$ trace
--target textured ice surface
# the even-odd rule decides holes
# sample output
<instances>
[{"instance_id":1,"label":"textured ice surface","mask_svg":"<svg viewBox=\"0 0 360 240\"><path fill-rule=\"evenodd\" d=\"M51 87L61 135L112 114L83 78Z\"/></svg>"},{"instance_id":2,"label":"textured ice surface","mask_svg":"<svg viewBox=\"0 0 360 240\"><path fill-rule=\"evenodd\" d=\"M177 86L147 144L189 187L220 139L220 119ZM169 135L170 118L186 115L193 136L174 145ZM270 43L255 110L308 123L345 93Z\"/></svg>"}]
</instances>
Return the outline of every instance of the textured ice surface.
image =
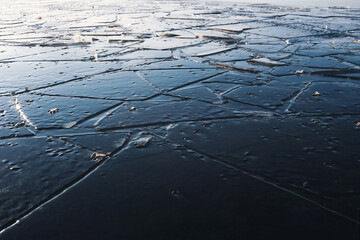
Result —
<instances>
[{"instance_id":1,"label":"textured ice surface","mask_svg":"<svg viewBox=\"0 0 360 240\"><path fill-rule=\"evenodd\" d=\"M263 186L266 193L275 196L291 195L291 204L306 200L311 206L355 224L359 224L358 213L360 198L359 180L360 102L360 36L359 9L335 7L330 8L292 7L234 2L178 1L40 1L27 2L19 1L1 2L0 13L0 230L4 229L80 181L84 178L106 162L108 168L122 176L133 174L121 169L122 160L136 161L129 156L143 158L130 186L135 188L132 193L141 194L141 173L149 178L148 167L158 173L175 159L183 170L192 170L179 176L191 181L215 181L223 190L223 185L238 186L238 176L245 173L248 182ZM165 193L179 201L188 201L188 193L172 185ZM217 174L216 166L231 168L232 173ZM156 179L153 184L170 180L170 174ZM209 187L202 189L205 196L211 195ZM205 173L200 168L212 165ZM204 178L190 174L204 173ZM254 212L259 211L257 206L253 206Z\"/></svg>"}]
</instances>

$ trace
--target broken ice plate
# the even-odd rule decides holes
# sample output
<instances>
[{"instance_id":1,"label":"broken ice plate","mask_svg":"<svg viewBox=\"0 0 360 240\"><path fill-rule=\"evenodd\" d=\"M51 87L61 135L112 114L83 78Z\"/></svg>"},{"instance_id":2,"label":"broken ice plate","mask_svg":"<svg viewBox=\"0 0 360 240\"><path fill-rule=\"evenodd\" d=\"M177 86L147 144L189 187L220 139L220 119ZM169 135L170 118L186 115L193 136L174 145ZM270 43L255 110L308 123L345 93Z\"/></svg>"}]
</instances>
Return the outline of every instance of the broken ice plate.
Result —
<instances>
[{"instance_id":1,"label":"broken ice plate","mask_svg":"<svg viewBox=\"0 0 360 240\"><path fill-rule=\"evenodd\" d=\"M152 138L153 137L141 137L143 138L136 139L134 142L136 148L141 148L146 147L148 143L149 143Z\"/></svg>"},{"instance_id":2,"label":"broken ice plate","mask_svg":"<svg viewBox=\"0 0 360 240\"><path fill-rule=\"evenodd\" d=\"M257 64L269 66L282 66L287 64L285 63L273 60L266 58L255 58L247 61L250 63L255 64Z\"/></svg>"},{"instance_id":3,"label":"broken ice plate","mask_svg":"<svg viewBox=\"0 0 360 240\"><path fill-rule=\"evenodd\" d=\"M126 36L121 37L117 36L108 36L106 40L107 40L107 42L111 43L116 42L114 43L118 42L122 42L120 43L127 42L137 42L142 41L137 38L132 36L128 36L124 37Z\"/></svg>"},{"instance_id":4,"label":"broken ice plate","mask_svg":"<svg viewBox=\"0 0 360 240\"><path fill-rule=\"evenodd\" d=\"M178 34L167 32L165 32L160 35L163 37L175 37L180 36Z\"/></svg>"},{"instance_id":5,"label":"broken ice plate","mask_svg":"<svg viewBox=\"0 0 360 240\"><path fill-rule=\"evenodd\" d=\"M108 154L110 153L95 152L91 155L91 159L96 161L98 162L103 160L110 155Z\"/></svg>"},{"instance_id":6,"label":"broken ice plate","mask_svg":"<svg viewBox=\"0 0 360 240\"><path fill-rule=\"evenodd\" d=\"M194 34L197 38L201 39L205 39L216 40L236 41L237 40L232 37L228 36L224 34L217 34L212 32L214 31L196 31L198 32L194 32Z\"/></svg>"},{"instance_id":7,"label":"broken ice plate","mask_svg":"<svg viewBox=\"0 0 360 240\"><path fill-rule=\"evenodd\" d=\"M195 36L198 38L203 39L220 40L232 41L236 41L236 39L226 36L216 35L212 35L214 34L210 35L200 34L196 33Z\"/></svg>"},{"instance_id":8,"label":"broken ice plate","mask_svg":"<svg viewBox=\"0 0 360 240\"><path fill-rule=\"evenodd\" d=\"M227 33L234 33L232 34L243 32L245 30L250 29L250 27L245 25L240 24L236 24L232 25L229 25L215 26L208 28L210 29Z\"/></svg>"},{"instance_id":9,"label":"broken ice plate","mask_svg":"<svg viewBox=\"0 0 360 240\"><path fill-rule=\"evenodd\" d=\"M219 48L211 50L199 52L200 53L195 53L195 54L191 56L195 57L203 57L213 55L218 53L222 53L236 48L237 47L225 47L223 48Z\"/></svg>"}]
</instances>

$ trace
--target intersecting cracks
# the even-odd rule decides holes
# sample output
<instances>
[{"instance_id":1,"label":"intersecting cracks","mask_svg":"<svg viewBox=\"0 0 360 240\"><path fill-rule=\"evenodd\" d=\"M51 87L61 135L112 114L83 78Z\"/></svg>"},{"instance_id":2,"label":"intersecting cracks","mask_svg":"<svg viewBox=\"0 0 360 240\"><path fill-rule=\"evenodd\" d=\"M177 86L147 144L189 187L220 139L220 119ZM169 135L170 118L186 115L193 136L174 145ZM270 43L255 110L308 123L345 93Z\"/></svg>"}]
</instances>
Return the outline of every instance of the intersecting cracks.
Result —
<instances>
[{"instance_id":1,"label":"intersecting cracks","mask_svg":"<svg viewBox=\"0 0 360 240\"><path fill-rule=\"evenodd\" d=\"M360 64L355 61L350 60L341 58L342 57L337 56L338 54L334 55L331 56L334 58L335 58L340 61L344 61L348 63L352 64L357 67L360 67ZM355 55L347 54L351 56L357 56ZM344 44L346 43L343 43L340 45Z\"/></svg>"},{"instance_id":2,"label":"intersecting cracks","mask_svg":"<svg viewBox=\"0 0 360 240\"><path fill-rule=\"evenodd\" d=\"M313 82L309 82L289 101L289 105L286 108L284 112L285 113L287 114L292 112L290 110L292 106L304 91L309 88L309 87L312 83Z\"/></svg>"},{"instance_id":3,"label":"intersecting cracks","mask_svg":"<svg viewBox=\"0 0 360 240\"><path fill-rule=\"evenodd\" d=\"M67 129L72 128L91 119L98 117L100 118L95 122L95 126L99 124L100 122L123 104L124 100L105 98L97 98L78 96L69 96L50 94L36 93L32 93L36 95L47 96L67 97L74 98L100 99L115 100L119 101L119 102L111 106L77 121L72 122L68 123L65 127L60 127ZM217 76L224 73L223 72L204 78L184 84L167 91L162 91L157 88L155 89L161 92L161 93L150 96L144 99L132 100L126 100L129 101L144 101L149 100L155 97L189 85ZM15 104L16 108L19 113L20 117L24 119L29 125L33 127L37 130L42 130L59 129L58 127L54 127L46 128L47 127L40 128L33 124L28 117L22 110L21 104L18 99L17 94L15 97ZM142 79L154 87L150 82L137 72L137 75Z\"/></svg>"},{"instance_id":4,"label":"intersecting cracks","mask_svg":"<svg viewBox=\"0 0 360 240\"><path fill-rule=\"evenodd\" d=\"M232 88L217 96L224 101L220 102L213 102L174 95L171 92L178 89L212 78L220 75L226 73L224 72L217 73L208 77L189 82L179 86L173 88L168 90L161 90L154 85L149 81L141 75L139 71L135 72L138 76L160 92L144 99L130 100L123 100L107 98L86 97L82 96L69 96L52 94L36 93L30 93L33 94L43 96L53 96L71 98L78 98L115 100L120 101L107 108L103 109L84 118L73 122L68 123L65 127L52 127L48 128L44 127L40 128L33 124L25 114L22 110L21 104L18 99L17 95L15 96L16 100L16 108L22 118L37 130L65 129L69 129L81 124L89 120L96 120L94 126L99 126L100 122L110 115L120 107L124 102L128 102L143 101L149 100L160 95L175 97L181 99L182 101L193 100L209 104L213 104L217 105L226 103L228 99L222 95L239 87L238 85ZM270 109L265 107L254 104L248 103L244 103L244 104L261 107L265 109L270 110ZM206 118L202 119L197 119L193 121L209 120L210 119L216 120L216 118ZM128 126L124 128L130 128L142 126L142 124L140 125ZM165 124L161 122L159 123L150 123L150 125L160 125ZM229 118L237 118L237 116L232 116ZM123 130L123 127L119 128ZM165 122L166 124L169 122Z\"/></svg>"},{"instance_id":5,"label":"intersecting cracks","mask_svg":"<svg viewBox=\"0 0 360 240\"><path fill-rule=\"evenodd\" d=\"M176 120L163 121L153 122L144 123L114 127L108 127L98 128L99 131L104 131L123 130L130 129L147 127L156 126L162 126L170 124L183 123L192 123L196 122L213 121L218 121L230 119L235 119L256 118L268 118L270 114L260 115L247 114L249 113L242 114L240 111L239 114L237 114L221 117L212 117L196 118L192 119Z\"/></svg>"},{"instance_id":6,"label":"intersecting cracks","mask_svg":"<svg viewBox=\"0 0 360 240\"><path fill-rule=\"evenodd\" d=\"M156 90L163 94L169 93L176 90L192 85L199 82L204 81L211 78L218 76L225 73L226 72L220 72L215 74L208 77L203 78L185 83L181 85L177 86L167 90L163 90L158 87L155 85L145 77L141 74L141 70L140 70L136 72L137 76L138 76L143 80L150 85ZM181 68L182 70L191 69L198 69L196 68ZM164 70L179 70L177 69L161 69ZM198 68L201 69L205 69L203 68ZM154 69L157 70L159 69ZM148 70L147 68L146 70Z\"/></svg>"},{"instance_id":7,"label":"intersecting cracks","mask_svg":"<svg viewBox=\"0 0 360 240\"><path fill-rule=\"evenodd\" d=\"M148 84L154 89L160 92L162 92L162 90L155 85L144 77L141 73L142 72L137 71L136 74L137 76Z\"/></svg>"},{"instance_id":8,"label":"intersecting cracks","mask_svg":"<svg viewBox=\"0 0 360 240\"><path fill-rule=\"evenodd\" d=\"M91 77L107 73L115 72L120 71L123 69L121 68L117 69L109 69L105 71L89 75L86 75L82 77L77 77L67 80L46 85L47 86L42 86L35 88L34 88L30 90L28 89L21 91L16 92L16 94L21 94L26 92L39 90L48 88L60 85L71 82L79 80L84 80Z\"/></svg>"},{"instance_id":9,"label":"intersecting cracks","mask_svg":"<svg viewBox=\"0 0 360 240\"><path fill-rule=\"evenodd\" d=\"M7 95L19 94L26 93L26 92L39 90L57 86L72 82L81 80L85 80L95 76L97 76L109 73L113 73L123 71L133 71L135 70L121 68L111 69L112 68L96 73L88 75L85 75L81 77L77 77L62 81L58 82L55 82L51 84L48 84L44 86L37 87L32 89L27 89L20 91L18 91ZM150 63L145 63L136 65L139 66L137 67L147 65L153 63L161 62L165 60L162 59L160 60L154 61Z\"/></svg>"},{"instance_id":10,"label":"intersecting cracks","mask_svg":"<svg viewBox=\"0 0 360 240\"><path fill-rule=\"evenodd\" d=\"M104 133L116 133L124 130L128 132L132 129L138 130L143 127L162 126L170 124L213 121L214 122L230 119L269 117L268 116L301 118L317 116L344 116L348 115L359 116L359 114L331 114L321 113L321 115L314 113L302 116L291 112L292 106L299 98L310 86L315 81L309 82L302 88L286 99L281 100L287 104L285 111L276 111L272 108L265 107L260 105L255 102L246 102L226 97L227 94L242 86L237 85L220 93L212 92L222 100L221 102L214 102L177 95L175 91L223 74L225 71L208 77L188 82L172 88L164 90L154 84L142 74L142 71L163 70L177 70L180 68L152 67L150 64L147 70L146 67L141 68L131 67L111 69L97 73L74 78L59 82L54 82L51 84L34 88L30 90L19 91L9 94L15 98L14 103L15 108L21 118L30 126L36 130L36 134L30 136L24 136L30 138L45 137L45 135L53 134L53 137L72 145L92 152L90 148L82 146L73 142L66 138L68 136L89 135L93 134L95 136ZM101 128L103 120L107 118L122 107L125 102L140 102L149 100L158 96L168 96L173 97L180 101L196 101L208 104L224 104L231 101L235 101L246 105L259 107L264 109L263 115L252 114L245 111L233 111L229 116L221 117L215 117L204 115L199 118L194 116L192 119L167 121L147 122L136 124L128 122L126 126L107 128ZM24 111L18 97L23 93L28 93L43 96L53 96L71 98L82 98L87 99L110 100L114 101L111 106L78 120L71 122L66 126L60 129L52 128L43 128L39 129L29 118ZM35 92L35 91L57 86L71 82L85 80L98 75L122 71L131 71L152 87L157 93L143 98L131 99L118 99L110 97L72 96L64 94L52 94ZM234 165L225 160L204 152L202 152L190 146L185 146L187 150L203 155L215 162L231 168L235 170L274 187L280 189L317 206L327 211L347 219L355 223L359 224L359 219L353 219L340 213L328 208L306 196L306 194L300 194L298 189L293 190L290 186L284 186L267 176ZM0 60L7 63L16 62L32 62L89 61L105 62L124 61L121 56L143 50L159 50L155 48L137 48L134 46L146 40L139 40L125 46L113 45L109 47L113 48L125 47L118 51L111 53L100 53L97 60L89 58L83 59L49 60L22 60L20 58L58 51L58 49L35 54L23 55ZM203 29L215 26L249 23L253 22L265 24L271 23L271 26L290 26L274 22L276 18L290 15L324 19L327 18L346 17L344 16L315 16L307 14L279 14L271 13L271 16L266 16L259 20L240 21L232 23L219 21L220 17L215 17L208 21L200 22L191 26L177 28L158 30L149 34L154 37L156 33L160 32L180 30L185 31L192 29ZM105 162L128 146L131 136L129 132L126 140L121 146L113 151L104 159L96 163L82 174L74 179L69 183L45 198L19 217L23 217L29 214L36 209L59 195L64 191L75 185L94 171ZM343 76L340 74L359 73L359 70L350 70L334 69L336 70L316 71L310 72L310 74L337 78L346 80L350 79L359 80L360 78L354 74L350 76ZM208 66L196 68L181 68L181 70L192 69L215 69L213 66L224 69L244 72L257 73L261 71L226 66L201 59L200 62L209 64ZM294 39L297 43L301 43L301 38L315 36L341 36L330 30L328 32L311 35L299 37L288 37ZM214 41L203 40L199 43L178 46L161 50L177 50L209 43ZM156 62L162 62L176 59L174 52L172 58L149 58L156 61L136 65L143 66ZM50 41L43 41L43 47L70 46L67 44L59 44L52 42L50 37ZM293 56L300 56L293 47L288 49L290 55L279 59L289 59ZM251 16L255 16L255 12L251 11L241 11L237 15ZM82 128L81 124L89 121L94 122L93 127L97 128ZM0 227L0 231L16 222L15 219L4 226ZM152 14L155 9L143 11L137 11L137 13L145 13ZM71 34L82 27L70 27L71 31L67 32ZM93 26L95 30L108 25L106 24L98 24L97 26ZM293 43L293 39L291 43L278 52L287 53L285 48ZM181 55L180 59L192 61L191 57L182 57ZM276 36L271 36L277 39L283 43L284 39ZM33 46L35 41L31 41L26 47ZM251 27L251 30L264 27L261 26L257 27ZM336 54L330 54L324 56L332 56L337 58ZM138 60L139 58L129 58L128 60ZM267 35L253 33L254 35L261 36ZM350 36L341 32L342 36ZM360 17L352 16L353 20ZM256 53L256 50L246 50ZM342 61L351 62L351 61L340 59ZM236 39L239 44L241 39ZM128 35L134 35L137 33L131 33ZM301 29L304 24L297 28ZM87 18L79 19L77 20L84 20ZM7 46L11 45L8 41ZM224 16L224 13L218 16ZM89 36L93 33L89 32ZM61 135L58 133L66 133ZM143 60L147 58L141 58ZM81 133L77 132L85 131Z\"/></svg>"},{"instance_id":11,"label":"intersecting cracks","mask_svg":"<svg viewBox=\"0 0 360 240\"><path fill-rule=\"evenodd\" d=\"M47 63L51 62L55 63L62 62L89 62L89 61L102 63L109 62L122 62L128 60L126 59L121 58L103 59L93 59L93 56L91 56L87 58L75 59L59 59L45 60L31 60L11 61L0 61L0 63L6 63L4 64L11 63L15 63L19 62L24 63L38 63L43 62ZM169 57L142 58L138 57L140 58L133 58L129 60L169 60ZM97 57L99 58L103 57L101 56L102 57Z\"/></svg>"},{"instance_id":12,"label":"intersecting cracks","mask_svg":"<svg viewBox=\"0 0 360 240\"><path fill-rule=\"evenodd\" d=\"M272 109L269 109L260 105L252 104L247 102L243 102L238 100L227 97L225 95L237 89L242 87L243 86L250 86L252 85L244 84L239 84L235 86L222 92L218 94L214 93L222 99L223 99L224 103L228 102L228 100L230 100L241 103L248 105L261 107L266 109L270 110ZM214 81L215 84L218 81ZM224 82L219 82L222 83Z\"/></svg>"},{"instance_id":13,"label":"intersecting cracks","mask_svg":"<svg viewBox=\"0 0 360 240\"><path fill-rule=\"evenodd\" d=\"M226 72L221 72L217 73L208 77L202 78L197 80L191 81L187 83L183 84L179 86L177 86L167 91L168 92L170 92L181 88L186 87L199 82L204 81L211 78L224 74Z\"/></svg>"},{"instance_id":14,"label":"intersecting cracks","mask_svg":"<svg viewBox=\"0 0 360 240\"><path fill-rule=\"evenodd\" d=\"M262 105L256 104L251 103L243 101L236 99L231 98L224 96L223 97L228 100L229 100L243 104L251 106L253 106L265 109L266 110L271 111L275 110L274 107L267 107Z\"/></svg>"},{"instance_id":15,"label":"intersecting cracks","mask_svg":"<svg viewBox=\"0 0 360 240\"><path fill-rule=\"evenodd\" d=\"M102 121L107 117L109 116L119 108L122 104L120 104L117 106L112 108L105 112L100 116L99 116L97 120L93 125L95 127L97 127L100 123Z\"/></svg>"},{"instance_id":16,"label":"intersecting cracks","mask_svg":"<svg viewBox=\"0 0 360 240\"><path fill-rule=\"evenodd\" d=\"M124 50L112 53L104 54L99 55L98 57L99 59L107 57L116 56L121 56L127 54L133 53L140 50L141 49L135 48L132 49L128 47L130 46L135 45L139 43L134 43L132 44L127 46L127 48ZM104 61L106 60L102 60L100 61Z\"/></svg>"},{"instance_id":17,"label":"intersecting cracks","mask_svg":"<svg viewBox=\"0 0 360 240\"><path fill-rule=\"evenodd\" d=\"M102 134L98 132L92 133L94 132L90 132L91 133L66 134L58 135L56 135L51 137L56 138L68 143L79 148L87 150L91 152L95 151L94 150L86 146L84 146L80 144L78 144L68 139L68 137L85 136L98 136ZM126 134L126 136L125 140L121 143L119 147L108 153L105 160L107 160L114 156L120 151L126 147L129 142L129 140L131 137L132 133L129 131L114 131L111 133L121 133Z\"/></svg>"},{"instance_id":18,"label":"intersecting cracks","mask_svg":"<svg viewBox=\"0 0 360 240\"><path fill-rule=\"evenodd\" d=\"M103 109L100 111L90 115L80 120L73 122L69 123L65 128L73 128L73 127L78 125L88 120L93 119L98 116L104 113L106 113L106 114L110 111L112 111L116 109L122 105L123 104L121 101L120 103L116 103L116 104L104 109Z\"/></svg>"},{"instance_id":19,"label":"intersecting cracks","mask_svg":"<svg viewBox=\"0 0 360 240\"><path fill-rule=\"evenodd\" d=\"M161 48L162 51L169 50L175 50L184 48L197 46L203 44L203 42L198 42L200 43L195 43L181 46L171 47L165 48ZM143 47L142 50L159 50L159 49L148 47Z\"/></svg>"},{"instance_id":20,"label":"intersecting cracks","mask_svg":"<svg viewBox=\"0 0 360 240\"><path fill-rule=\"evenodd\" d=\"M222 96L223 98L224 96L224 95L229 93L241 87L242 86L235 86L219 94Z\"/></svg>"},{"instance_id":21,"label":"intersecting cracks","mask_svg":"<svg viewBox=\"0 0 360 240\"><path fill-rule=\"evenodd\" d=\"M39 208L56 198L69 189L73 187L94 172L101 166L128 145L130 137L131 137L131 133L127 133L127 136L123 143L105 157L96 162L90 167L74 178L66 184L62 186L50 194L45 197L40 201L18 216L1 226L0 227L0 234L8 228L14 225L20 221L18 220L30 215L34 211ZM51 136L72 145L84 149L91 151L89 148L74 143L61 136Z\"/></svg>"},{"instance_id":22,"label":"intersecting cracks","mask_svg":"<svg viewBox=\"0 0 360 240\"><path fill-rule=\"evenodd\" d=\"M211 69L216 69L213 67L208 66L210 67L190 67L172 68L161 67L155 68L143 68L135 69L137 68L131 69L123 69L122 71L126 72L127 71L133 71L131 72L138 71L157 71L164 70L162 71L173 70L202 70ZM141 65L143 66L149 65L155 62L150 62L152 63L145 63ZM164 61L160 61L158 62L163 62L168 61L166 60Z\"/></svg>"}]
</instances>

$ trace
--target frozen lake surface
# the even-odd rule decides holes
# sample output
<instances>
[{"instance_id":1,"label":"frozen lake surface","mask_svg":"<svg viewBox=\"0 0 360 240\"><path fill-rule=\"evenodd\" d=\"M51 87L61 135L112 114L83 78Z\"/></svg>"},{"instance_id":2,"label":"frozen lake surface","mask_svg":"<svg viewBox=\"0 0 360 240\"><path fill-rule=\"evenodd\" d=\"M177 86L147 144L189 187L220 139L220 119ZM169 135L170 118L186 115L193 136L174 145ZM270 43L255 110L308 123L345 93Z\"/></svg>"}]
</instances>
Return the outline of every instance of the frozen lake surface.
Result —
<instances>
[{"instance_id":1,"label":"frozen lake surface","mask_svg":"<svg viewBox=\"0 0 360 240\"><path fill-rule=\"evenodd\" d=\"M275 5L293 6L300 7L308 6L315 7L328 7L332 6L345 7L356 8L360 8L360 1L356 0L315 0L317 1L311 0L304 0L300 1L290 0L232 0L232 2L245 3L267 3Z\"/></svg>"},{"instance_id":2,"label":"frozen lake surface","mask_svg":"<svg viewBox=\"0 0 360 240\"><path fill-rule=\"evenodd\" d=\"M319 1L316 7L303 7L307 2L296 3L276 1L280 6L237 2L173 1L2 1L0 11L0 239L77 239L84 236L89 239L198 239L273 239L356 239L359 235L360 183L360 11L357 1Z\"/></svg>"}]
</instances>

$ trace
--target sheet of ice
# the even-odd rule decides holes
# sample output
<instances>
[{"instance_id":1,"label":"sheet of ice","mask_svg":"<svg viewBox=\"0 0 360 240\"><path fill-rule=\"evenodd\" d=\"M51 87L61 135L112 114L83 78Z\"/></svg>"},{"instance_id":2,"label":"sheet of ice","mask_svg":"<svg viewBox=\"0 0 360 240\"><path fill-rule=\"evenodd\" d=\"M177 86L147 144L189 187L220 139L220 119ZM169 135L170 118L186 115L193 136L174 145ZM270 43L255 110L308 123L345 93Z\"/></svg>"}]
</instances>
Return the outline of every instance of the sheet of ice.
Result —
<instances>
[{"instance_id":1,"label":"sheet of ice","mask_svg":"<svg viewBox=\"0 0 360 240\"><path fill-rule=\"evenodd\" d=\"M155 181L151 183L167 183L171 176L153 162L174 166L167 156L172 156L192 170L184 173L206 173L195 177L204 185L208 185L205 179L216 179L223 185L239 186L238 177L243 173L249 181L269 190L271 200L285 195L295 203L301 202L338 219L358 224L357 210L360 202L358 152L360 111L359 86L359 42L360 36L359 9L327 6L332 5L347 5L350 1L310 2L321 7L298 7L310 1L287 2L277 1L276 5L247 3L239 1L230 2L210 1L186 1L104 0L24 1L0 1L0 176L0 232L29 213L28 219L32 219L33 210L53 199L81 181L86 185L89 180L86 176L93 171L105 178L96 168L106 162L114 174L123 173L122 163L138 161L130 156L141 156L141 163L134 169L153 177L149 169L162 174L164 181ZM171 186L165 195L180 204L189 203L187 193L177 186ZM135 174L134 181L128 187L131 196L139 196L139 176ZM232 177L214 174L218 166L232 169ZM206 165L216 166L206 172L194 168ZM262 214L257 206L250 209L256 214ZM234 196L222 186L225 196ZM345 232L342 227L339 232L347 236L354 233ZM205 198L210 205L219 203ZM284 219L294 219L285 212ZM147 198L140 198L147 205Z\"/></svg>"}]
</instances>

